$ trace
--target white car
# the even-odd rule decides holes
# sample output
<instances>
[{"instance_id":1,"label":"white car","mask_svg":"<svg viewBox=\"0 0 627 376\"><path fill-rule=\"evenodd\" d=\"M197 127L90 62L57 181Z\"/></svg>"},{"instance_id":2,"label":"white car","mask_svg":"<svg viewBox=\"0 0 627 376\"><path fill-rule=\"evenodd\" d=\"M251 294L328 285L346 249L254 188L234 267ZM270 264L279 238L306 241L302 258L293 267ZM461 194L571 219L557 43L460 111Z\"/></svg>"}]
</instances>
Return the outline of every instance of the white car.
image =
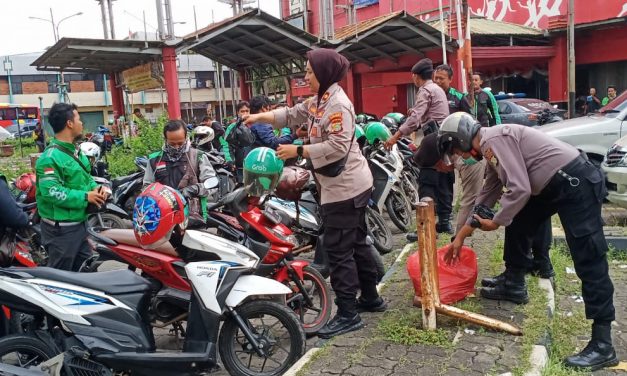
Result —
<instances>
[{"instance_id":1,"label":"white car","mask_svg":"<svg viewBox=\"0 0 627 376\"><path fill-rule=\"evenodd\" d=\"M608 200L616 205L627 208L627 136L625 136L616 141L614 145L610 148L602 165L603 170L606 174L607 180Z\"/></svg>"},{"instance_id":2,"label":"white car","mask_svg":"<svg viewBox=\"0 0 627 376\"><path fill-rule=\"evenodd\" d=\"M627 135L627 91L624 92L607 105L601 108L598 113L582 117L544 125L538 128L538 129L571 145L572 145L585 152L593 163L599 166L604 159L609 148L621 137Z\"/></svg>"}]
</instances>

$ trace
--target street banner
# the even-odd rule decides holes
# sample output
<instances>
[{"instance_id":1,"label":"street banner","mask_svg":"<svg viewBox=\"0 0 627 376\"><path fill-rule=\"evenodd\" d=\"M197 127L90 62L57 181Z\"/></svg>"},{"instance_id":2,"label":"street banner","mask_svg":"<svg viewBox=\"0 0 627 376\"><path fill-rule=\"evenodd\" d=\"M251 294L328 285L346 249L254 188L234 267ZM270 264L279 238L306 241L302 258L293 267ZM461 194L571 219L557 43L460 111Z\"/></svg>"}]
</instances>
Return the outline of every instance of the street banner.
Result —
<instances>
[{"instance_id":1,"label":"street banner","mask_svg":"<svg viewBox=\"0 0 627 376\"><path fill-rule=\"evenodd\" d=\"M160 62L153 62L133 67L122 72L123 83L130 92L134 93L150 89L158 88L164 86L163 70Z\"/></svg>"}]
</instances>

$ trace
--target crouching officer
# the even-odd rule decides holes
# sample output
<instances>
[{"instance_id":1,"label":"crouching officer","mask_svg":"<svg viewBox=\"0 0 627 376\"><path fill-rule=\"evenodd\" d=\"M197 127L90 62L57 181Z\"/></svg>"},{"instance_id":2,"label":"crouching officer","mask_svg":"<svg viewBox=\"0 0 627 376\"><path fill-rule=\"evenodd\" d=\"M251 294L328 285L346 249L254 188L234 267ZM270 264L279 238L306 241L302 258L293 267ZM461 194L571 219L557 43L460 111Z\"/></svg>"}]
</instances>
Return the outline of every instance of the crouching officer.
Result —
<instances>
[{"instance_id":1,"label":"crouching officer","mask_svg":"<svg viewBox=\"0 0 627 376\"><path fill-rule=\"evenodd\" d=\"M327 338L359 329L364 325L358 312L364 311L379 312L386 310L386 304L377 293L377 268L366 239L367 235L365 210L372 191L373 179L365 159L361 153L355 137L354 112L352 104L338 83L347 73L349 62L335 51L327 49L317 49L307 53L308 61L305 78L315 96L291 108L284 108L252 115L246 121L247 125L257 122L269 123L279 129L286 124L293 129L308 121L309 146L279 145L277 152L278 157L284 160L299 157L309 158L320 193L321 211L324 226L323 247L327 250L330 267L331 284L336 294L337 315L318 332L318 337ZM361 293L360 299L356 300L359 289Z\"/></svg>"},{"instance_id":2,"label":"crouching officer","mask_svg":"<svg viewBox=\"0 0 627 376\"><path fill-rule=\"evenodd\" d=\"M98 187L90 173L90 164L87 158L74 143L82 137L83 125L75 104L55 103L49 111L49 122L56 135L36 163L36 198L38 210L41 217L42 242L49 254L48 267L66 270L78 271L83 262L91 256L92 252L87 239L88 235L86 225L88 204L98 207L103 205L108 195L103 187Z\"/></svg>"},{"instance_id":3,"label":"crouching officer","mask_svg":"<svg viewBox=\"0 0 627 376\"><path fill-rule=\"evenodd\" d=\"M582 292L587 318L593 320L591 341L580 353L569 357L565 361L567 366L594 370L618 364L611 337L611 323L615 318L613 299L613 285L609 275L606 254L608 248L602 227L601 206L606 193L603 173L573 147L530 127L513 124L484 129L468 114L456 113L446 118L439 131L438 143L440 150L458 155L465 160L485 158L488 165L486 183L475 203L492 207L499 200L501 208L490 220L474 215L479 227L485 231L494 231L500 226L506 226L504 256L508 270L502 283L490 288L483 288L480 295L489 299L526 300L525 271L530 267L531 260L527 256L531 240L541 224L556 212L560 217L577 274L582 282ZM459 232L445 257L448 262L458 259L460 250L466 237L472 234L471 220Z\"/></svg>"}]
</instances>

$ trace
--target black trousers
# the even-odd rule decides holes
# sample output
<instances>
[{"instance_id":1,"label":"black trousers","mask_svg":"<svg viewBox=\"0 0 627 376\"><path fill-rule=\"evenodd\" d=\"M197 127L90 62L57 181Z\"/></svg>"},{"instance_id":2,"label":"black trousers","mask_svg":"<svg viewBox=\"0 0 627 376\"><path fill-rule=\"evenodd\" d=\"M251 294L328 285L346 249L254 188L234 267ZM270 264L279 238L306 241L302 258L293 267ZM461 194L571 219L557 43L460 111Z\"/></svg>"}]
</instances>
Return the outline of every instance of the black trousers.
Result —
<instances>
[{"instance_id":1,"label":"black trousers","mask_svg":"<svg viewBox=\"0 0 627 376\"><path fill-rule=\"evenodd\" d=\"M420 170L418 182L419 184L419 197L432 197L435 201L435 210L438 217L438 222L449 221L452 213L453 195L453 188L455 181L455 176L454 172L449 172L445 173L439 172L434 169L424 168Z\"/></svg>"},{"instance_id":2,"label":"black trousers","mask_svg":"<svg viewBox=\"0 0 627 376\"><path fill-rule=\"evenodd\" d=\"M376 263L370 250L371 245L367 244L367 230L365 216L365 210L371 191L367 192L349 200L323 205L321 209L322 219L325 227L322 239L329 261L331 284L336 296L336 303L338 307L338 314L344 316L352 316L356 314L356 301L357 293L360 289L362 297L367 300L374 300L379 296L376 289L377 279Z\"/></svg>"},{"instance_id":3,"label":"black trousers","mask_svg":"<svg viewBox=\"0 0 627 376\"><path fill-rule=\"evenodd\" d=\"M87 240L88 236L87 229L87 222L71 226L55 226L42 221L41 223L42 237L42 244L47 250L49 257L47 266L58 269L70 271L78 271L84 261L91 257L92 253L92 249Z\"/></svg>"},{"instance_id":4,"label":"black trousers","mask_svg":"<svg viewBox=\"0 0 627 376\"><path fill-rule=\"evenodd\" d=\"M549 267L551 264L549 253L552 242L552 228L551 219L550 217L540 224L538 229L532 240L531 251L533 260L532 262L534 270L541 270Z\"/></svg>"},{"instance_id":5,"label":"black trousers","mask_svg":"<svg viewBox=\"0 0 627 376\"><path fill-rule=\"evenodd\" d=\"M513 221L505 230L505 240L504 259L507 266L515 270L527 270L533 265L529 252L534 236L550 216L557 213L561 220L576 272L582 283L582 294L588 319L607 322L615 320L615 311L613 303L613 285L609 275L606 253L608 249L602 226L601 208L606 192L603 172L580 156L562 169L571 178L565 178L559 174L555 175L544 190L538 196L532 196L523 209L514 217Z\"/></svg>"}]
</instances>

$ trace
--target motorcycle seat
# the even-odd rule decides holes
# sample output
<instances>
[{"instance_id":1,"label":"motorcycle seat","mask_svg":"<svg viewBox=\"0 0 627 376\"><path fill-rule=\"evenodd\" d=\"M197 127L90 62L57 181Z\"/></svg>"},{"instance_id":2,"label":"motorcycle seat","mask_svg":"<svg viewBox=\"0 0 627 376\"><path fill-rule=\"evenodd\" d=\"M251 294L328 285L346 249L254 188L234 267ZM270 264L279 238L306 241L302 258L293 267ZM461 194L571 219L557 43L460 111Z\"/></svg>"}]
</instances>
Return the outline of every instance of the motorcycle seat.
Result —
<instances>
[{"instance_id":1,"label":"motorcycle seat","mask_svg":"<svg viewBox=\"0 0 627 376\"><path fill-rule=\"evenodd\" d=\"M100 272L94 273L83 273L73 272L44 267L37 267L35 268L10 268L16 271L19 271L36 278L66 283L95 290L104 292L110 295L119 295L147 291L153 287L150 282L134 272L126 269Z\"/></svg>"},{"instance_id":2,"label":"motorcycle seat","mask_svg":"<svg viewBox=\"0 0 627 376\"><path fill-rule=\"evenodd\" d=\"M104 237L110 239L119 244L129 245L134 247L143 248L141 244L137 240L135 236L134 231L130 229L108 229L100 232L98 236ZM165 242L165 243L155 248L146 248L153 251L166 254L171 256L178 257L178 254L174 248L169 242Z\"/></svg>"},{"instance_id":3,"label":"motorcycle seat","mask_svg":"<svg viewBox=\"0 0 627 376\"><path fill-rule=\"evenodd\" d=\"M136 173L134 173L129 175L118 178L116 178L111 181L112 187L113 191L114 190L118 187L130 181L134 180L138 177Z\"/></svg>"}]
</instances>

